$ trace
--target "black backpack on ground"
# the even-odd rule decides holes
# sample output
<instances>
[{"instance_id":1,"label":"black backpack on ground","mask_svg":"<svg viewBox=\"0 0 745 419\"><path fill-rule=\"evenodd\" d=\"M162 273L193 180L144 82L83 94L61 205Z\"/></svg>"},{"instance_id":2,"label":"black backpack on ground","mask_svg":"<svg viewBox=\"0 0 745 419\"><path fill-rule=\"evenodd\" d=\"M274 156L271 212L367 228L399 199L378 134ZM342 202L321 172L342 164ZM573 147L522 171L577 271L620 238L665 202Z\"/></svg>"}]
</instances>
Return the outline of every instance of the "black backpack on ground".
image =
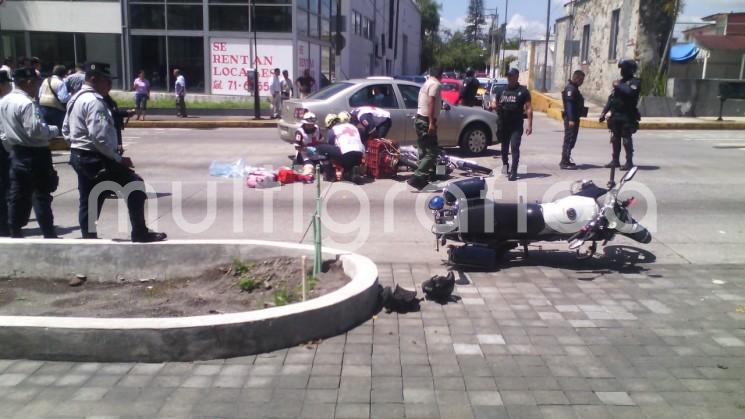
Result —
<instances>
[{"instance_id":1,"label":"black backpack on ground","mask_svg":"<svg viewBox=\"0 0 745 419\"><path fill-rule=\"evenodd\" d=\"M445 301L449 299L454 289L455 283L454 273L451 271L445 276L434 276L422 283L422 290L428 300L439 301Z\"/></svg>"}]
</instances>

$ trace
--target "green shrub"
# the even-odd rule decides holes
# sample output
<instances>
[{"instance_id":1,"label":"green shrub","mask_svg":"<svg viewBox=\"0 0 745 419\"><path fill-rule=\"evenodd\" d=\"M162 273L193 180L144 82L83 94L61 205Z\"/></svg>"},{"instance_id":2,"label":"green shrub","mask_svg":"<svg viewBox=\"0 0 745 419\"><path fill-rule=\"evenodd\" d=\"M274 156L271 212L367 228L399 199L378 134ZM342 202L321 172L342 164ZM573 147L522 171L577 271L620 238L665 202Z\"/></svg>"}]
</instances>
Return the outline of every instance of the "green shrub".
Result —
<instances>
[{"instance_id":1,"label":"green shrub","mask_svg":"<svg viewBox=\"0 0 745 419\"><path fill-rule=\"evenodd\" d=\"M243 278L242 276L239 282L239 286L241 290L247 292L251 292L258 287L260 281L252 277L248 276L244 276Z\"/></svg>"},{"instance_id":2,"label":"green shrub","mask_svg":"<svg viewBox=\"0 0 745 419\"><path fill-rule=\"evenodd\" d=\"M249 270L253 268L254 264L250 262L244 262L239 258L235 257L232 261L232 269L235 276L241 276L249 272Z\"/></svg>"},{"instance_id":3,"label":"green shrub","mask_svg":"<svg viewBox=\"0 0 745 419\"><path fill-rule=\"evenodd\" d=\"M294 302L295 298L294 294L290 291L284 288L280 288L275 291L273 296L274 298L274 302L276 306L281 306L289 304Z\"/></svg>"}]
</instances>

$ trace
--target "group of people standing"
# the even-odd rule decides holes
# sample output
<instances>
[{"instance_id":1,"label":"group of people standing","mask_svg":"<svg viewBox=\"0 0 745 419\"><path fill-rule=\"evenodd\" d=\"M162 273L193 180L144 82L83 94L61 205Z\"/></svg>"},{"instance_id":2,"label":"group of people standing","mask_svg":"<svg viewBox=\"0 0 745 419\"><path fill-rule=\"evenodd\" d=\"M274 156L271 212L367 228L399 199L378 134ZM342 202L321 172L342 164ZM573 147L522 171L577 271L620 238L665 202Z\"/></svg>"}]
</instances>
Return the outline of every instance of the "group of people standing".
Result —
<instances>
[{"instance_id":1,"label":"group of people standing","mask_svg":"<svg viewBox=\"0 0 745 419\"><path fill-rule=\"evenodd\" d=\"M507 86L497 94L490 105L490 109L498 114L497 139L501 146L502 172L511 181L517 181L522 135L530 136L533 131L533 113L530 90L519 83L519 70L512 68L507 73ZM635 76L638 69L635 60L623 60L618 64L622 78L613 82L613 90L599 119L603 123L609 111L608 126L611 133L612 159L605 167L619 167L623 170L629 170L633 165L633 135L639 128L640 115L637 107L639 102L641 83ZM417 144L420 155L419 167L406 183L418 190L425 188L434 178L434 171L439 148L437 138L437 122L442 104L441 88L442 68L430 68L429 77L419 91L417 115L414 122L417 134ZM565 132L559 168L569 170L578 168L571 158L571 153L577 142L581 117L587 117L587 112L580 89L584 81L585 73L577 69L562 92L564 108L563 116ZM459 104L466 106L475 106L478 86L473 70L469 69L463 82ZM626 154L625 164L619 164L622 145Z\"/></svg>"},{"instance_id":2,"label":"group of people standing","mask_svg":"<svg viewBox=\"0 0 745 419\"><path fill-rule=\"evenodd\" d=\"M283 101L287 100L294 97L296 92L302 100L310 95L315 90L316 82L312 76L309 69L304 70L303 75L294 82L290 79L288 70L284 70L280 73L280 68L275 68L272 73L272 80L269 86L269 92L271 96L272 114L272 118L277 119L281 118L281 109Z\"/></svg>"},{"instance_id":3,"label":"group of people standing","mask_svg":"<svg viewBox=\"0 0 745 419\"><path fill-rule=\"evenodd\" d=\"M123 156L121 133L124 116L131 116L133 112L119 110L114 100L109 96L113 77L106 63L89 62L80 67L77 73L82 75L82 83L67 90L68 97L59 113L43 110L44 82L59 96L62 80L43 80L37 70L32 67L21 67L14 70L11 78L9 72L0 70L0 202L0 236L22 238L33 208L43 236L50 239L57 237L52 209L52 194L58 188L59 178L53 164L49 141L62 134L71 147L70 163L77 175L79 196L79 223L83 239L97 239L96 223L104 202L112 190L125 195L132 227L131 238L133 242L151 242L165 240L166 234L150 231L145 224L144 208L146 197L143 180L132 170L134 166L130 158ZM53 121L44 119L46 113L57 119ZM54 124L61 115L60 127Z\"/></svg>"}]
</instances>

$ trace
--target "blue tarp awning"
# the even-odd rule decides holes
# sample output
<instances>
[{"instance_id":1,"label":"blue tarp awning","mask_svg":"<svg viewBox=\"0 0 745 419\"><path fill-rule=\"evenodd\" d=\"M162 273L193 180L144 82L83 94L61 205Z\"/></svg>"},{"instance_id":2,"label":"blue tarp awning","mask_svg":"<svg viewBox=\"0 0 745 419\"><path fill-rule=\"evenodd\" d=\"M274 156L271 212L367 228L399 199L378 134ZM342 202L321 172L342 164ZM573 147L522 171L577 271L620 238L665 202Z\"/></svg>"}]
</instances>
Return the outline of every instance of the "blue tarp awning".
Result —
<instances>
[{"instance_id":1,"label":"blue tarp awning","mask_svg":"<svg viewBox=\"0 0 745 419\"><path fill-rule=\"evenodd\" d=\"M699 48L697 47L695 43L687 43L685 44L678 44L671 47L670 54L670 58L671 62L678 63L686 63L696 58L699 52Z\"/></svg>"}]
</instances>

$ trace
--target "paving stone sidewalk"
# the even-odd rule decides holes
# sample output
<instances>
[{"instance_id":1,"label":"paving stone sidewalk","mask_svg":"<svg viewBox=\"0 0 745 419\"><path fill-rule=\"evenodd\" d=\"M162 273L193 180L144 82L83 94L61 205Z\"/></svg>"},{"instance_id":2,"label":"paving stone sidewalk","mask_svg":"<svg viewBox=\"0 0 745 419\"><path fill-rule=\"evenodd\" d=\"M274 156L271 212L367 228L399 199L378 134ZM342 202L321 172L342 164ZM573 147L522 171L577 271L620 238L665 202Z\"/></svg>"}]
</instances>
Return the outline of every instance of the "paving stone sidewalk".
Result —
<instances>
[{"instance_id":1,"label":"paving stone sidewalk","mask_svg":"<svg viewBox=\"0 0 745 419\"><path fill-rule=\"evenodd\" d=\"M587 418L745 418L745 266L650 265L618 271L597 265L586 268L522 265L492 273L468 273L471 284L457 286L455 293L461 300L444 305L424 301L419 312L403 314L383 313L346 334L314 344L261 355L196 363L116 364L0 360L0 418L362 418ZM379 265L381 283L416 286L433 274L443 274L444 267L423 265Z\"/></svg>"}]
</instances>

